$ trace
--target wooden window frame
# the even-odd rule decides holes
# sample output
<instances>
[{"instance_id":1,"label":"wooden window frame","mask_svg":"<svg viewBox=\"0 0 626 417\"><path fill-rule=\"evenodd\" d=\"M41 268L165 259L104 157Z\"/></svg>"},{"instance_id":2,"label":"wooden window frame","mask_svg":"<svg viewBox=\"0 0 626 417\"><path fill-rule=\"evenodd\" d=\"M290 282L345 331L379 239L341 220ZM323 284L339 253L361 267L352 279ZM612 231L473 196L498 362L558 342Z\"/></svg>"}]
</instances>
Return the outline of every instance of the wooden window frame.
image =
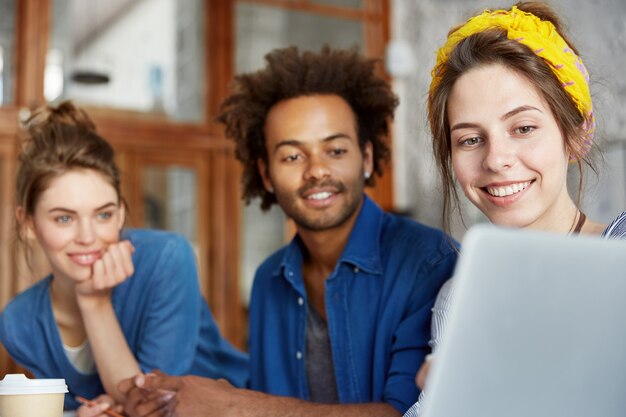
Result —
<instances>
[{"instance_id":1,"label":"wooden window frame","mask_svg":"<svg viewBox=\"0 0 626 417\"><path fill-rule=\"evenodd\" d=\"M205 119L200 123L181 123L144 114L108 109L86 107L98 128L98 132L116 147L124 174L123 183L130 192L133 206L138 204L138 169L132 162L158 160L164 163L171 163L195 155L189 164L199 171L198 186L200 192L198 205L203 212L199 217L201 287L223 334L238 347L245 348L247 325L240 297L239 281L241 216L232 214L242 212L240 177L241 169L235 158L233 143L226 139L222 127L213 121L221 102L229 94L229 83L234 74L234 10L237 0L204 0L205 54L206 58L204 91ZM0 232L5 236L13 236L14 182L20 115L44 104L44 72L50 34L52 0L16 0L16 29L14 63L15 71L13 103L0 107L0 156L2 160L2 205L0 211ZM363 0L363 10L313 4L307 1L245 0L246 2L285 7L301 11L364 21L365 55L382 59L389 34L389 0ZM16 272L15 254L5 248L0 254L0 260L13 258L13 262L2 262L0 269L0 309L18 290L13 278ZM392 172L390 166L374 188L367 191L385 209L393 209ZM0 351L0 373L12 372L19 369ZM169 154L171 159L160 159ZM142 160L142 154L151 156Z\"/></svg>"}]
</instances>

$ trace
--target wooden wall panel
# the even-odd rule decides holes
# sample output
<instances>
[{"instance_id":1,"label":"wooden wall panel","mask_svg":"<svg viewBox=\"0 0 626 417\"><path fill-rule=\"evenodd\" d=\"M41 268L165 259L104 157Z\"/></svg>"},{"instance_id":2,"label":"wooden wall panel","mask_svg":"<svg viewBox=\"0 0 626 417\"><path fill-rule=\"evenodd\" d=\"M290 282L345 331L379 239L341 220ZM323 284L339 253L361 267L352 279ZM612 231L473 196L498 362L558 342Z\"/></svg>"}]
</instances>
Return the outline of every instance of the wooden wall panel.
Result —
<instances>
[{"instance_id":1,"label":"wooden wall panel","mask_svg":"<svg viewBox=\"0 0 626 417\"><path fill-rule=\"evenodd\" d=\"M50 24L50 16L51 0L17 0L17 26L15 55L14 59L17 76L15 81L15 100L18 106L25 106L32 109L44 103L43 89L44 81L44 72L48 43Z\"/></svg>"}]
</instances>

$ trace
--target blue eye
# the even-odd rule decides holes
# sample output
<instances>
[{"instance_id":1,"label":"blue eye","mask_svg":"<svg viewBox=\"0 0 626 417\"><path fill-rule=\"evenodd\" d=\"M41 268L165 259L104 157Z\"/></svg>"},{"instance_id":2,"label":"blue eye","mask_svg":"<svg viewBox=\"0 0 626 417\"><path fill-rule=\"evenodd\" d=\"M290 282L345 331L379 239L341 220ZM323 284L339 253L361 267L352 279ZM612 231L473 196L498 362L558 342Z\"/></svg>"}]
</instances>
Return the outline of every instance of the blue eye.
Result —
<instances>
[{"instance_id":1,"label":"blue eye","mask_svg":"<svg viewBox=\"0 0 626 417\"><path fill-rule=\"evenodd\" d=\"M106 220L110 219L113 215L114 214L110 211L104 211L106 212L101 212L97 214L98 219L102 220Z\"/></svg>"},{"instance_id":2,"label":"blue eye","mask_svg":"<svg viewBox=\"0 0 626 417\"><path fill-rule=\"evenodd\" d=\"M67 215L63 215L55 217L55 222L63 225L68 224L70 223L72 219L71 216Z\"/></svg>"},{"instance_id":3,"label":"blue eye","mask_svg":"<svg viewBox=\"0 0 626 417\"><path fill-rule=\"evenodd\" d=\"M482 140L480 137L472 137L461 141L461 145L464 145L471 146L479 144Z\"/></svg>"}]
</instances>

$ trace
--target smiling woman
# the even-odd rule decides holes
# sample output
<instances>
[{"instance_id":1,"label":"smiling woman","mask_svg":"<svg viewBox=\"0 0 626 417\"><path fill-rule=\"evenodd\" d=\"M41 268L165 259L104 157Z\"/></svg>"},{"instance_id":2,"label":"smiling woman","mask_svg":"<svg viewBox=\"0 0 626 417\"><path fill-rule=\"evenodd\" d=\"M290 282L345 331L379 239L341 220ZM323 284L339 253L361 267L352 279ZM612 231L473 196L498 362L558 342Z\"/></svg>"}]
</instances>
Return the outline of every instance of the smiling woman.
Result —
<instances>
[{"instance_id":1,"label":"smiling woman","mask_svg":"<svg viewBox=\"0 0 626 417\"><path fill-rule=\"evenodd\" d=\"M51 265L55 277L69 281L83 282L91 278L91 267L98 268L105 265L108 257L113 269L118 266L120 270L120 277L130 276L134 270L130 257L132 245L119 245L120 231L124 221L124 205L120 203L116 190L108 183L103 175L95 171L77 169L53 179L40 197L33 214L23 221L28 234L36 237ZM114 250L122 262L115 266ZM20 217L24 216L20 206Z\"/></svg>"},{"instance_id":2,"label":"smiling woman","mask_svg":"<svg viewBox=\"0 0 626 417\"><path fill-rule=\"evenodd\" d=\"M559 126L546 101L530 81L515 71L496 64L477 68L469 71L459 78L452 88L448 103L452 165L459 185L468 199L496 224L547 230L568 231L577 210L568 192L566 179L570 156L565 146Z\"/></svg>"},{"instance_id":3,"label":"smiling woman","mask_svg":"<svg viewBox=\"0 0 626 417\"><path fill-rule=\"evenodd\" d=\"M457 184L469 201L496 225L573 235L582 234L624 238L626 212L622 213L609 227L587 218L578 205L579 200L569 195L567 184L567 170L575 164L582 176L585 163L593 168L589 156L595 132L595 119L589 87L589 75L577 50L563 32L563 25L554 11L542 2L519 2L507 10L486 10L450 30L447 40L437 53L437 62L433 70L428 102L434 153L444 187L444 225L449 225L452 208L459 205L459 197L455 188ZM446 322L453 297L453 280L449 280L441 289L434 306L430 346L436 348L445 330ZM427 362L416 376L416 382L422 387L428 368ZM404 416L413 417L420 413L423 391L419 401Z\"/></svg>"},{"instance_id":4,"label":"smiling woman","mask_svg":"<svg viewBox=\"0 0 626 417\"><path fill-rule=\"evenodd\" d=\"M16 211L18 235L26 249L37 243L42 249L51 267L52 273L15 298L0 315L0 341L15 361L39 378L65 378L71 394L66 397L66 409L78 408L74 395L96 400L97 406L84 406L78 410L78 416L100 416L104 407L114 407L124 399L117 387L119 381L139 373L159 369L178 374L194 373L215 378L226 378L239 387L248 379L247 357L223 340L199 289L195 258L190 244L181 236L166 232L123 228L126 208L121 192L120 178L112 147L95 132L95 126L83 111L66 102L57 107L40 109L27 123L27 132L19 158L16 195L17 203Z\"/></svg>"}]
</instances>

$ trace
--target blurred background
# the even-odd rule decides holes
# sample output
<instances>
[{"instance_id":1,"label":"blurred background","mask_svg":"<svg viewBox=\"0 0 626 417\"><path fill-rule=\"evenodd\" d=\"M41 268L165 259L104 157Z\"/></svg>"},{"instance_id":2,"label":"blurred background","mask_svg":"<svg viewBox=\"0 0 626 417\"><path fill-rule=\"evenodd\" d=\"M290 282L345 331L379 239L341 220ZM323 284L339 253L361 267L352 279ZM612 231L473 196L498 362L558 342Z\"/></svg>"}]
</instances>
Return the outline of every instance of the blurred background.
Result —
<instances>
[{"instance_id":1,"label":"blurred background","mask_svg":"<svg viewBox=\"0 0 626 417\"><path fill-rule=\"evenodd\" d=\"M438 228L441 223L441 197L426 124L426 97L436 48L442 44L450 27L487 7L510 7L510 2L473 0L0 0L0 307L44 275L48 267L40 255L32 268L25 265L14 243L14 183L20 123L39 105L71 99L87 109L102 135L114 145L123 174L123 191L130 207L130 226L170 229L186 235L193 243L199 264L202 289L226 337L245 349L247 302L254 271L264 258L289 240L294 230L278 208L262 214L256 202L246 207L240 200L239 167L234 158L233 146L213 119L234 75L263 67L263 56L272 49L292 45L317 51L323 45L358 48L365 55L380 59L380 74L391 82L401 101L393 127L393 160L385 175L369 193L385 210L396 211ZM582 209L592 218L607 222L626 207L626 78L622 75L626 62L626 3L622 0L556 0L548 2L560 12L591 73L595 112L598 118L597 142L604 153L604 160L599 160L600 176L588 175ZM474 209L463 208L467 226L484 220ZM15 368L7 356L0 351L0 375ZM466 228L458 221L452 232L460 240Z\"/></svg>"}]
</instances>

